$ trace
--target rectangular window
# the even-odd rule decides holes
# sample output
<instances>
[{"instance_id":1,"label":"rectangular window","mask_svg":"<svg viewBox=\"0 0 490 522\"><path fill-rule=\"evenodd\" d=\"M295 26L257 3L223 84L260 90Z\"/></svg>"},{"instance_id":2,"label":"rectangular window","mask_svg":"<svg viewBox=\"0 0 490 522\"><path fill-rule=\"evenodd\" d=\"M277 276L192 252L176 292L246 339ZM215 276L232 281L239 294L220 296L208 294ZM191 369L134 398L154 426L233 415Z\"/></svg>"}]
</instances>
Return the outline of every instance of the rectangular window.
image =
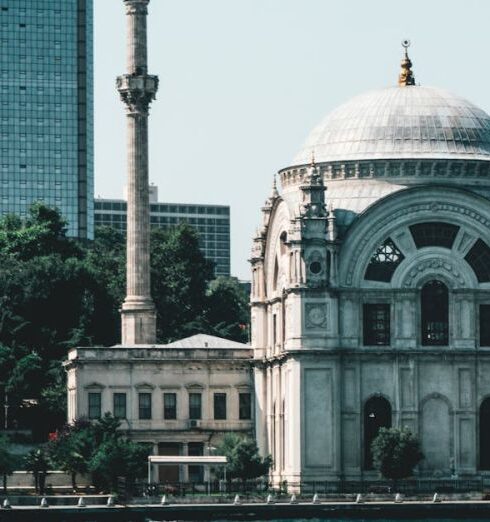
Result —
<instances>
[{"instance_id":1,"label":"rectangular window","mask_svg":"<svg viewBox=\"0 0 490 522\"><path fill-rule=\"evenodd\" d=\"M92 392L88 394L88 415L89 419L99 419L101 416L101 393Z\"/></svg>"},{"instance_id":2,"label":"rectangular window","mask_svg":"<svg viewBox=\"0 0 490 522\"><path fill-rule=\"evenodd\" d=\"M365 346L378 345L390 345L390 304L364 304L363 311L363 343Z\"/></svg>"},{"instance_id":3,"label":"rectangular window","mask_svg":"<svg viewBox=\"0 0 490 522\"><path fill-rule=\"evenodd\" d=\"M490 347L490 304L484 304L480 306L480 346L485 347Z\"/></svg>"},{"instance_id":4,"label":"rectangular window","mask_svg":"<svg viewBox=\"0 0 490 522\"><path fill-rule=\"evenodd\" d=\"M177 419L177 398L176 393L164 393L164 419Z\"/></svg>"},{"instance_id":5,"label":"rectangular window","mask_svg":"<svg viewBox=\"0 0 490 522\"><path fill-rule=\"evenodd\" d=\"M114 393L113 400L113 413L115 418L125 419L127 414L126 409L126 393Z\"/></svg>"},{"instance_id":6,"label":"rectangular window","mask_svg":"<svg viewBox=\"0 0 490 522\"><path fill-rule=\"evenodd\" d=\"M214 420L226 420L226 393L214 393Z\"/></svg>"},{"instance_id":7,"label":"rectangular window","mask_svg":"<svg viewBox=\"0 0 490 522\"><path fill-rule=\"evenodd\" d=\"M189 393L189 419L196 420L201 419L202 415L202 393Z\"/></svg>"},{"instance_id":8,"label":"rectangular window","mask_svg":"<svg viewBox=\"0 0 490 522\"><path fill-rule=\"evenodd\" d=\"M247 420L251 419L251 393L239 393L239 420Z\"/></svg>"},{"instance_id":9,"label":"rectangular window","mask_svg":"<svg viewBox=\"0 0 490 522\"><path fill-rule=\"evenodd\" d=\"M139 403L139 419L143 420L147 420L152 418L151 403L151 393L138 393Z\"/></svg>"}]
</instances>

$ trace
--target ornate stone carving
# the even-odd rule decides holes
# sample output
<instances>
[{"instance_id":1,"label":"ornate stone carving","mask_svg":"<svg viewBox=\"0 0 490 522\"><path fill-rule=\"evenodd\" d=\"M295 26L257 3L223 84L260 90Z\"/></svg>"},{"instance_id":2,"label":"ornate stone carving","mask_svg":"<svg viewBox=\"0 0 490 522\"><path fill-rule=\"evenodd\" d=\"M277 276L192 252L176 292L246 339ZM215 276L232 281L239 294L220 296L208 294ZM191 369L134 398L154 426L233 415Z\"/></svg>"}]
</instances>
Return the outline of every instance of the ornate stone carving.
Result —
<instances>
[{"instance_id":1,"label":"ornate stone carving","mask_svg":"<svg viewBox=\"0 0 490 522\"><path fill-rule=\"evenodd\" d=\"M342 179L399 178L411 179L416 178L439 178L443 177L472 179L490 177L490 167L489 162L480 161L470 162L463 162L456 160L420 160L415 163L413 159L405 160L384 160L374 161L370 160L319 164L316 167L325 181ZM308 169L304 166L285 169L279 172L283 187L301 184L306 181L308 174Z\"/></svg>"},{"instance_id":2,"label":"ornate stone carving","mask_svg":"<svg viewBox=\"0 0 490 522\"><path fill-rule=\"evenodd\" d=\"M305 306L305 324L307 328L326 328L327 324L327 319L328 309L326 304L316 304L306 303Z\"/></svg>"},{"instance_id":3,"label":"ornate stone carving","mask_svg":"<svg viewBox=\"0 0 490 522\"><path fill-rule=\"evenodd\" d=\"M446 260L435 258L420 262L409 271L403 282L403 286L407 288L413 286L415 280L419 278L420 275L427 271L435 270L439 272L447 272L452 280L456 280L460 286L464 286L465 280L457 268Z\"/></svg>"},{"instance_id":4,"label":"ornate stone carving","mask_svg":"<svg viewBox=\"0 0 490 522\"><path fill-rule=\"evenodd\" d=\"M147 115L150 103L155 99L158 86L158 77L150 75L122 75L117 78L117 87L122 101L125 103L128 114L132 114L137 113Z\"/></svg>"},{"instance_id":5,"label":"ornate stone carving","mask_svg":"<svg viewBox=\"0 0 490 522\"><path fill-rule=\"evenodd\" d=\"M426 203L413 204L407 207L403 207L387 216L385 216L376 223L370 222L371 230L379 230L400 219L418 213L428 211L433 211L434 202ZM462 215L470 218L476 221L485 227L490 227L490 220L483 216L475 210L462 205L457 205L453 203L437 203L437 207L439 212L443 211ZM346 285L352 285L354 272L359 262L362 258L362 254L367 244L372 241L371 236L366 234L359 241L356 249L350 257L350 261L349 268L347 272Z\"/></svg>"},{"instance_id":6,"label":"ornate stone carving","mask_svg":"<svg viewBox=\"0 0 490 522\"><path fill-rule=\"evenodd\" d=\"M472 235L465 231L464 231L459 235L461 236L458 243L457 250L458 250L463 253L467 250L468 250L471 244L476 240L475 236Z\"/></svg>"}]
</instances>

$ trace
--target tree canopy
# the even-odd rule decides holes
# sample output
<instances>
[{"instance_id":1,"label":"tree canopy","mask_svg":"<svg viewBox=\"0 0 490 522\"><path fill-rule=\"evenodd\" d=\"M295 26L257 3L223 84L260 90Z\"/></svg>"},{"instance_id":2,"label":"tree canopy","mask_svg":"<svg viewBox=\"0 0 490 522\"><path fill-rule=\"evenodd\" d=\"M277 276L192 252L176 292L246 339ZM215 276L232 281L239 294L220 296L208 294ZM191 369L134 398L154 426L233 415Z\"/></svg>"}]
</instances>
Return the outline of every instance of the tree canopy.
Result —
<instances>
[{"instance_id":1,"label":"tree canopy","mask_svg":"<svg viewBox=\"0 0 490 522\"><path fill-rule=\"evenodd\" d=\"M420 444L416 436L411 433L408 429L388 428L381 428L377 436L373 441L371 447L373 455L374 466L384 478L396 480L409 477L412 475L414 467L424 458L420 448Z\"/></svg>"},{"instance_id":2,"label":"tree canopy","mask_svg":"<svg viewBox=\"0 0 490 522\"><path fill-rule=\"evenodd\" d=\"M56 210L37 203L32 206L26 219L10 215L0 219L0 404L8 392L10 409L9 424L34 426L42 437L61 425L66 415L65 374L60 364L70 347L93 345L109 346L120 342L120 307L125 294L125 237L110 226L97 228L95 240L80 242L66 236L66 223ZM194 229L184 224L168 230L153 229L151 235L151 259L152 293L158 316L158 342L163 343L197 333L206 333L246 342L249 317L248 298L236 280L231 278L213 279L212 264L205 259L200 249L198 236ZM0 422L5 421L0 407Z\"/></svg>"},{"instance_id":3,"label":"tree canopy","mask_svg":"<svg viewBox=\"0 0 490 522\"><path fill-rule=\"evenodd\" d=\"M255 441L247 437L243 437L234 433L230 433L225 435L222 442L217 449L218 454L228 457L228 463L226 469L228 478L246 480L262 477L268 473L272 462L271 456L267 456L263 459L260 455Z\"/></svg>"},{"instance_id":4,"label":"tree canopy","mask_svg":"<svg viewBox=\"0 0 490 522\"><path fill-rule=\"evenodd\" d=\"M145 475L147 460L150 449L148 445L135 443L125 437L119 429L120 421L108 414L93 423L83 420L79 421L72 425L67 425L60 431L55 439L48 444L48 453L52 463L72 475L72 488L76 489L76 475L88 472L92 474L93 483L98 490L109 491L115 491L118 477L125 477L130 482Z\"/></svg>"}]
</instances>

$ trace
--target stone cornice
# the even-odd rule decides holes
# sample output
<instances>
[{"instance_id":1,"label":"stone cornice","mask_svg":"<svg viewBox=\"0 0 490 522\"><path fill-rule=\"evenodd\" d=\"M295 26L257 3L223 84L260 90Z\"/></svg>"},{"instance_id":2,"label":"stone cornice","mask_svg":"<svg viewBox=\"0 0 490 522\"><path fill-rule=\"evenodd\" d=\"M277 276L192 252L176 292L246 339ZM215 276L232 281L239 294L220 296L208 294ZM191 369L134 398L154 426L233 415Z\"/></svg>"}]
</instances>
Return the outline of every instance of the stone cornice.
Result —
<instances>
[{"instance_id":1,"label":"stone cornice","mask_svg":"<svg viewBox=\"0 0 490 522\"><path fill-rule=\"evenodd\" d=\"M400 181L413 179L443 181L449 179L466 179L490 181L490 161L461 159L378 159L380 160L339 161L320 164L318 166L325 182L332 180L357 179L387 179ZM308 166L298 166L283 169L279 171L282 187L299 186L303 184L308 177Z\"/></svg>"},{"instance_id":2,"label":"stone cornice","mask_svg":"<svg viewBox=\"0 0 490 522\"><path fill-rule=\"evenodd\" d=\"M284 352L259 359L254 359L251 363L254 367L263 368L279 364L283 364L289 359L316 357L320 356L328 358L341 358L345 356L351 357L353 361L357 359L363 359L382 356L387 357L408 357L415 356L434 357L438 358L445 357L467 357L469 356L478 357L482 356L490 359L490 348L453 348L443 347L439 348L431 347L407 348L399 348L391 347L379 348L363 347L361 348L314 349L309 349L289 350Z\"/></svg>"}]
</instances>

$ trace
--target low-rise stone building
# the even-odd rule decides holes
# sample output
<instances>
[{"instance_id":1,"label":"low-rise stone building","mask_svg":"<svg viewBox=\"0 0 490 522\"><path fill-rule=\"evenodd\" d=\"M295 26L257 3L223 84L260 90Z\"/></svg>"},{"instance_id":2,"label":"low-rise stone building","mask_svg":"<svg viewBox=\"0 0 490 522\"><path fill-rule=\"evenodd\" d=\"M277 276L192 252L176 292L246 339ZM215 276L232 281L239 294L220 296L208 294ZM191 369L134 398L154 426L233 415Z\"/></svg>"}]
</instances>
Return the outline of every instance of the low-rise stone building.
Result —
<instances>
[{"instance_id":1,"label":"low-rise stone building","mask_svg":"<svg viewBox=\"0 0 490 522\"><path fill-rule=\"evenodd\" d=\"M200 334L165 345L151 346L126 346L75 348L70 350L65 364L68 386L68 421L73 421L80 418L97 419L107 412L121 419L121 429L125 430L134 441L153 443L153 455L208 455L227 431L251 435L253 419L251 365L252 352L250 346L216 337ZM161 467L156 477L163 481L201 481L205 478L201 466L190 467Z\"/></svg>"}]
</instances>

